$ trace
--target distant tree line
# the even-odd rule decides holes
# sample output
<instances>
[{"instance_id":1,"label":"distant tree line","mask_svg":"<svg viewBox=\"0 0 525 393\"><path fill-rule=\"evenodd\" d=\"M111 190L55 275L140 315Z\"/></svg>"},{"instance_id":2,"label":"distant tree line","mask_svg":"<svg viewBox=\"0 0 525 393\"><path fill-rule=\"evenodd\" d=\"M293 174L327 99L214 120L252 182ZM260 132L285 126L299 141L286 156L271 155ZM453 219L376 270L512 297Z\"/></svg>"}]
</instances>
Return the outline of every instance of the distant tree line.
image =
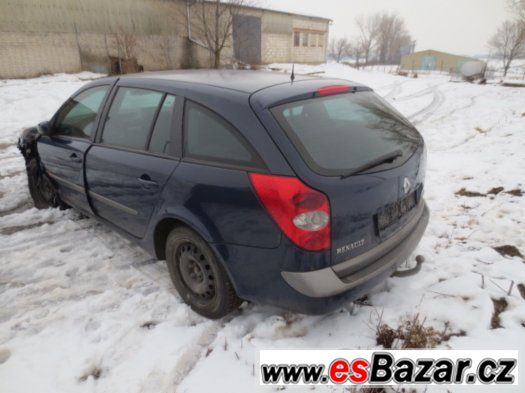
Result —
<instances>
[{"instance_id":1,"label":"distant tree line","mask_svg":"<svg viewBox=\"0 0 525 393\"><path fill-rule=\"evenodd\" d=\"M329 54L335 61L340 62L344 59L349 57L353 59L356 67L361 65L378 64L398 64L402 55L408 53L411 49L413 42L412 38L405 25L404 20L394 13L379 12L371 14L358 16L355 21L357 27L359 32L357 36L350 39L346 37L335 37L331 39L329 46Z\"/></svg>"},{"instance_id":2,"label":"distant tree line","mask_svg":"<svg viewBox=\"0 0 525 393\"><path fill-rule=\"evenodd\" d=\"M508 6L514 17L514 19L503 22L494 35L489 41L488 45L497 57L502 58L503 66L503 74L506 76L513 60L518 58L525 57L525 0L508 0Z\"/></svg>"}]
</instances>

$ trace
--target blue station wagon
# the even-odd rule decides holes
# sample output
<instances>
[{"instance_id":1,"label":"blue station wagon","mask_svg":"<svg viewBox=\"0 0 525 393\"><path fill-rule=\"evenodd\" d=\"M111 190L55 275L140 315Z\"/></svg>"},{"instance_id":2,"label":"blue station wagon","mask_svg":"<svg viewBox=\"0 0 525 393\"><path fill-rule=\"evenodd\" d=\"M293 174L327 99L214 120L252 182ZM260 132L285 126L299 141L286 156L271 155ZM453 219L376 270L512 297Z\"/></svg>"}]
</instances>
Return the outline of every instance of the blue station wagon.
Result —
<instances>
[{"instance_id":1,"label":"blue station wagon","mask_svg":"<svg viewBox=\"0 0 525 393\"><path fill-rule=\"evenodd\" d=\"M87 84L66 101L51 120L22 132L18 145L25 158L30 193L37 208L71 207L98 219L130 238L160 260L166 260L171 279L184 300L199 314L218 319L236 309L244 300L271 304L299 312L314 314L325 313L363 295L394 272L414 251L426 228L429 215L423 196L426 154L423 139L411 123L366 86L344 80L290 75L275 72L200 70L150 73L100 79Z\"/></svg>"}]
</instances>

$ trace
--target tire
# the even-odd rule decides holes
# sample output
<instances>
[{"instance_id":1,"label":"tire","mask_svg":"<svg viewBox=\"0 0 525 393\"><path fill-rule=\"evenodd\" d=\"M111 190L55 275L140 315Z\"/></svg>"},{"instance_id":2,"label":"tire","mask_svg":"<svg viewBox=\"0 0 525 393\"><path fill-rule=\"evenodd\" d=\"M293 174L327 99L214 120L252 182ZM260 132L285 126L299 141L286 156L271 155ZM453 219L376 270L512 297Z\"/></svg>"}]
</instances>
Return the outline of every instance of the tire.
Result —
<instances>
[{"instance_id":1,"label":"tire","mask_svg":"<svg viewBox=\"0 0 525 393\"><path fill-rule=\"evenodd\" d=\"M56 189L50 178L41 172L37 158L32 158L29 162L27 166L28 187L35 206L37 209L44 209L60 207L62 209L68 208L68 206L60 200Z\"/></svg>"},{"instance_id":2,"label":"tire","mask_svg":"<svg viewBox=\"0 0 525 393\"><path fill-rule=\"evenodd\" d=\"M236 309L241 305L242 301L237 295L233 286L225 270L207 243L198 234L186 227L177 227L169 233L166 244L166 259L171 279L174 285L183 299L194 311L203 316L212 319L222 318Z\"/></svg>"}]
</instances>

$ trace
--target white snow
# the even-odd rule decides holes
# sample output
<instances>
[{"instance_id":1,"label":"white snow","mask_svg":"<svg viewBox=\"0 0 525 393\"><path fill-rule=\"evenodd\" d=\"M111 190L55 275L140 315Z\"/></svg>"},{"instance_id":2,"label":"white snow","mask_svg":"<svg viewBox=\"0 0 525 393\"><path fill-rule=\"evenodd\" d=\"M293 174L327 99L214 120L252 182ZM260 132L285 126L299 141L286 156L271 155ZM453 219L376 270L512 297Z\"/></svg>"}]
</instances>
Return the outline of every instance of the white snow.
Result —
<instances>
[{"instance_id":1,"label":"white snow","mask_svg":"<svg viewBox=\"0 0 525 393\"><path fill-rule=\"evenodd\" d=\"M453 83L445 76L420 76L417 80L374 71L358 71L343 65L330 64L317 66L295 66L296 73L318 72L370 85L415 123L427 141L428 164L425 196L432 214L428 229L416 252L427 257L419 275L405 278L391 278L370 294L367 303L350 303L338 311L322 316L305 316L258 304L245 305L241 311L220 321L209 321L193 313L172 288L164 262L155 263L148 254L94 220L84 218L74 211L40 210L31 207L23 160L14 146L21 129L48 118L69 95L95 75L55 75L35 79L0 81L0 393L50 392L240 392L276 390L258 387L258 350L275 348L328 349L377 348L374 329L379 319L395 327L403 316L420 314L428 324L442 330L447 322L452 332L464 331L466 336L452 338L440 347L462 349L517 349L525 352L525 303L516 286L525 283L525 265L523 259L500 256L492 247L514 245L525 255L525 197L506 193L517 188L525 192L525 88ZM500 315L502 328L492 329L493 299L506 298L509 307ZM482 197L455 196L460 189L484 194L494 187L504 187L504 191ZM288 71L291 65L271 65ZM521 381L525 381L525 367L521 367ZM509 393L519 389L498 389ZM512 293L507 293L514 280Z\"/></svg>"}]
</instances>

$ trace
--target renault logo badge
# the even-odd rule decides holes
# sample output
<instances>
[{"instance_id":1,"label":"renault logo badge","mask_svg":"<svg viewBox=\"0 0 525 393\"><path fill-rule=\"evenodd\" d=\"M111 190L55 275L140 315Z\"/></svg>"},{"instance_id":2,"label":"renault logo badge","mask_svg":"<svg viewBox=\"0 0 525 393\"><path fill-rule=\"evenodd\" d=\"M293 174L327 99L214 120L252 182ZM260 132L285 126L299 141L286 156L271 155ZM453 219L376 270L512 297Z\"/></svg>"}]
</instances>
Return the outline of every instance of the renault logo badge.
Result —
<instances>
[{"instance_id":1,"label":"renault logo badge","mask_svg":"<svg viewBox=\"0 0 525 393\"><path fill-rule=\"evenodd\" d=\"M405 177L403 183L403 190L406 195L410 189L411 185L411 183L409 179Z\"/></svg>"}]
</instances>

